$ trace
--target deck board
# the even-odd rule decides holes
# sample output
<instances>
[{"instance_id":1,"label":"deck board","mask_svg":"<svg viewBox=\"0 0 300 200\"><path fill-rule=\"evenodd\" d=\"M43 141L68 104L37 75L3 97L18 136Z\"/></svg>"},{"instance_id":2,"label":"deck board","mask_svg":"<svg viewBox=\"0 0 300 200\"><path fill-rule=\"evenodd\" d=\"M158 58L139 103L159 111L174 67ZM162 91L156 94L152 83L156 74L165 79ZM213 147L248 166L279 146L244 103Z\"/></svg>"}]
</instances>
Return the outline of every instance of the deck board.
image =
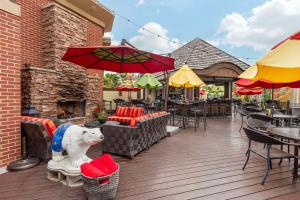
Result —
<instances>
[{"instance_id":1,"label":"deck board","mask_svg":"<svg viewBox=\"0 0 300 200\"><path fill-rule=\"evenodd\" d=\"M274 161L273 168L264 186L260 185L264 169L264 163L260 158L253 156L250 160L248 165L245 171L241 170L245 160L245 152L248 144L247 139L244 134L238 132L240 124L240 118L213 118L208 120L208 128L205 133L201 127L195 132L193 128L184 130L170 138L166 138L145 151L136 156L132 161L125 158L114 156L121 167L120 176L120 180L117 199L123 200L144 199L178 199L182 200L187 199L252 199L259 200L263 199L284 200L299 199L300 191L300 185L291 185L292 177L290 169L292 164L286 161L280 166ZM7 173L0 175L0 200L13 199L49 199L53 200L58 199L86 199L83 188L69 188L58 183L51 182L46 179L46 164L41 165L26 171L11 173ZM89 153L92 157L96 157L99 153L98 147L94 147Z\"/></svg>"}]
</instances>

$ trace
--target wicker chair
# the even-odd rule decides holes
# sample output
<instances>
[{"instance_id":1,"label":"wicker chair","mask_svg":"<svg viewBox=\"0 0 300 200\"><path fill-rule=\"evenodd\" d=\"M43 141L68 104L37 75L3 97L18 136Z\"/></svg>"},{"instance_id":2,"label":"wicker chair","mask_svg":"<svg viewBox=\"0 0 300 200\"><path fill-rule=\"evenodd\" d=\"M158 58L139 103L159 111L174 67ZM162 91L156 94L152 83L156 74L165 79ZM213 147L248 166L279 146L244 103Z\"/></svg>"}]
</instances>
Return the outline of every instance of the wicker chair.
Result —
<instances>
[{"instance_id":1,"label":"wicker chair","mask_svg":"<svg viewBox=\"0 0 300 200\"><path fill-rule=\"evenodd\" d=\"M276 139L267 135L263 132L259 130L256 130L244 127L244 130L249 140L248 148L247 152L247 156L243 169L244 170L249 160L251 152L259 156L264 159L265 159L266 163L265 164L265 170L263 178L261 185L264 185L265 182L272 165L272 160L277 159L282 160L280 159L290 158L294 158L295 160L295 156L279 149L278 148L274 148L274 146L279 145L291 145L288 143L286 143ZM252 145L252 141L263 144L266 144L267 148L252 148L251 143Z\"/></svg>"},{"instance_id":2,"label":"wicker chair","mask_svg":"<svg viewBox=\"0 0 300 200\"><path fill-rule=\"evenodd\" d=\"M25 136L26 140L26 145L27 153L29 157L36 157L44 161L45 162L50 159L52 155L51 150L51 138L44 127L40 122L23 121L21 122L21 126L22 134Z\"/></svg>"}]
</instances>

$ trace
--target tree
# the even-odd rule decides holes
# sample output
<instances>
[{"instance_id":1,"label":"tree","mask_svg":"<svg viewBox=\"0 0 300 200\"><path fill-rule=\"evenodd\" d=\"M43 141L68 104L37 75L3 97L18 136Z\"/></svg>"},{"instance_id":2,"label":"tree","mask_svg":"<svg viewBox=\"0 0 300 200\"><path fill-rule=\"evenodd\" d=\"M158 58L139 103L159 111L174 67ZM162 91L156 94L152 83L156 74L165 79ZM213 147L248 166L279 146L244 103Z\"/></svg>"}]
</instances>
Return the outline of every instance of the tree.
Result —
<instances>
[{"instance_id":1,"label":"tree","mask_svg":"<svg viewBox=\"0 0 300 200\"><path fill-rule=\"evenodd\" d=\"M105 73L104 78L104 88L114 88L122 82L123 82L126 75L126 73Z\"/></svg>"}]
</instances>

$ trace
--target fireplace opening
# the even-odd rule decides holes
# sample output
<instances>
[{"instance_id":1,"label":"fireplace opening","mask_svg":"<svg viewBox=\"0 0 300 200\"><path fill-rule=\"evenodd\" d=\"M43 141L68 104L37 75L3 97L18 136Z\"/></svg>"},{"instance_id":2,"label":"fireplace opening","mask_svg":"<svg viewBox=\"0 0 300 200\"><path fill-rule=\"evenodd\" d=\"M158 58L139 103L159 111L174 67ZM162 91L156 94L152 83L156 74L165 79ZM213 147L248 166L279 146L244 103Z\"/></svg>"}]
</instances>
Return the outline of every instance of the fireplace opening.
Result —
<instances>
[{"instance_id":1,"label":"fireplace opening","mask_svg":"<svg viewBox=\"0 0 300 200\"><path fill-rule=\"evenodd\" d=\"M79 117L85 117L85 109L86 101L84 100L79 101L73 100L63 101L63 100L57 102L57 118L62 119L67 119Z\"/></svg>"}]
</instances>

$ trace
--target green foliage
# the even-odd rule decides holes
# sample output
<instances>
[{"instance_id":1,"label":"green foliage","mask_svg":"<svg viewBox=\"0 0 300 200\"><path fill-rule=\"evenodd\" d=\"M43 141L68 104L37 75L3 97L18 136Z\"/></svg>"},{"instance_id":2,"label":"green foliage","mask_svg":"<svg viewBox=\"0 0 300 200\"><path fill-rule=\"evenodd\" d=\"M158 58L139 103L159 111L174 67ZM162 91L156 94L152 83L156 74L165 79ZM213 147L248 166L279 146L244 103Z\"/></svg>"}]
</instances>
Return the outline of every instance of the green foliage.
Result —
<instances>
[{"instance_id":1,"label":"green foliage","mask_svg":"<svg viewBox=\"0 0 300 200\"><path fill-rule=\"evenodd\" d=\"M216 98L220 96L224 96L224 86L223 86L208 85L201 87L206 90L207 90L208 95L213 97Z\"/></svg>"},{"instance_id":2,"label":"green foliage","mask_svg":"<svg viewBox=\"0 0 300 200\"><path fill-rule=\"evenodd\" d=\"M105 73L104 78L104 88L114 88L122 82L123 82L126 75L126 73Z\"/></svg>"},{"instance_id":3,"label":"green foliage","mask_svg":"<svg viewBox=\"0 0 300 200\"><path fill-rule=\"evenodd\" d=\"M105 110L103 110L97 113L95 113L96 117L97 120L106 119L107 118L107 114Z\"/></svg>"},{"instance_id":4,"label":"green foliage","mask_svg":"<svg viewBox=\"0 0 300 200\"><path fill-rule=\"evenodd\" d=\"M272 93L271 95L272 91L273 90L264 90L264 94L263 95L264 101L269 100L273 99L272 98Z\"/></svg>"}]
</instances>

